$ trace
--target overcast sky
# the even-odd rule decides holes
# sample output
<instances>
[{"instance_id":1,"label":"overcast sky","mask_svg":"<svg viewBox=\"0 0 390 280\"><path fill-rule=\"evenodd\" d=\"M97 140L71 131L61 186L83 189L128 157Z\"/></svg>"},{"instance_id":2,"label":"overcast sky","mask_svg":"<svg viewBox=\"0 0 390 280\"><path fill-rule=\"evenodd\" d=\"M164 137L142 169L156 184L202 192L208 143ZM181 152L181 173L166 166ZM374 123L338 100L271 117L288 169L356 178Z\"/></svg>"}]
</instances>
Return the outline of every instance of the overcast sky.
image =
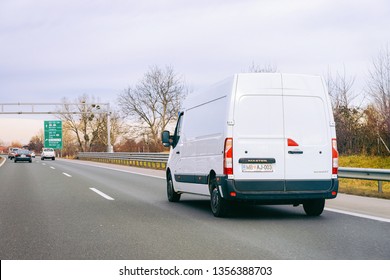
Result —
<instances>
[{"instance_id":1,"label":"overcast sky","mask_svg":"<svg viewBox=\"0 0 390 280\"><path fill-rule=\"evenodd\" d=\"M280 72L326 75L330 68L332 72L341 71L345 65L347 75L356 77L355 92L361 92L372 60L390 41L390 0L384 0L294 0L161 0L157 1L143 0L0 0L0 103L15 102L59 102L64 96L71 100L85 93L99 98L101 102L115 103L117 97L126 87L136 84L152 64L162 67L169 65L184 77L190 88L194 90L214 83L234 73L245 71L252 65L275 65ZM0 129L0 139L5 139L4 132ZM0 115L1 120L10 116Z\"/></svg>"}]
</instances>

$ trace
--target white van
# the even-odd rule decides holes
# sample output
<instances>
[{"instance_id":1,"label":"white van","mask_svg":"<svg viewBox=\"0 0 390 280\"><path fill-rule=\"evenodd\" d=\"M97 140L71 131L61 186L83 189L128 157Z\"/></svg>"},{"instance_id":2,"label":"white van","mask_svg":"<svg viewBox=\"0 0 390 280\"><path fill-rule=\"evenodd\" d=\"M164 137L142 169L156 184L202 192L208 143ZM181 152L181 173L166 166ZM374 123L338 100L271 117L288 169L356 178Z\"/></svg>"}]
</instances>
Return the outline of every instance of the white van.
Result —
<instances>
[{"instance_id":1,"label":"white van","mask_svg":"<svg viewBox=\"0 0 390 280\"><path fill-rule=\"evenodd\" d=\"M178 202L182 193L188 193L211 196L211 210L216 217L226 216L230 204L235 201L243 201L261 204L290 204L295 206L302 204L307 215L314 216L320 215L324 209L325 199L335 198L338 191L338 156L334 120L330 102L325 84L321 77L304 75L273 73L248 73L235 75L201 92L190 95L184 103L173 136L167 130L162 133L162 141L165 146L172 146L166 170L168 201Z\"/></svg>"}]
</instances>

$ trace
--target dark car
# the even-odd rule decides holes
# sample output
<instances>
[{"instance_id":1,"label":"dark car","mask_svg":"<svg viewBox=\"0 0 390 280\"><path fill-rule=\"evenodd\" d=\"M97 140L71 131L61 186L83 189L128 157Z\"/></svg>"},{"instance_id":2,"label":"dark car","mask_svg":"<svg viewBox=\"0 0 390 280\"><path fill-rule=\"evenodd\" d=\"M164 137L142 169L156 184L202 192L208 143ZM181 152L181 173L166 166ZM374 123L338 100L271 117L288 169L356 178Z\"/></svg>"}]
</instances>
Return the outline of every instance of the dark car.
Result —
<instances>
[{"instance_id":1,"label":"dark car","mask_svg":"<svg viewBox=\"0 0 390 280\"><path fill-rule=\"evenodd\" d=\"M19 149L15 152L14 161L15 163L19 161L27 161L31 163L32 161L31 152L28 150L23 149Z\"/></svg>"}]
</instances>

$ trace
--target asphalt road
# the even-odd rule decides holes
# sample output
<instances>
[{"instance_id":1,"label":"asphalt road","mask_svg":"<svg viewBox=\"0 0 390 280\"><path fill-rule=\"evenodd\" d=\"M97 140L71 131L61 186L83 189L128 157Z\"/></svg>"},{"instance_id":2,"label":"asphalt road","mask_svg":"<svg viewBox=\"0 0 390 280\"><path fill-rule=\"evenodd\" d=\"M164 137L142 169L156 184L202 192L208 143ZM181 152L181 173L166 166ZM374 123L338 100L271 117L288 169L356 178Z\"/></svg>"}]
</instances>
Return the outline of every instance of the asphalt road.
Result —
<instances>
[{"instance_id":1,"label":"asphalt road","mask_svg":"<svg viewBox=\"0 0 390 280\"><path fill-rule=\"evenodd\" d=\"M173 259L297 259L301 260L358 259L390 259L390 219L379 220L354 216L327 210L319 217L307 217L301 207L283 206L244 206L236 209L230 218L214 218L209 208L209 201L207 197L184 195L179 203L169 203L166 198L165 182L160 173L146 170L147 175L131 173L134 169L118 168L110 169L97 167L92 164L61 160L56 161L35 159L32 163L14 163L8 159L0 168L0 259L130 259L146 260ZM336 199L342 206L342 197ZM388 207L390 202L384 201Z\"/></svg>"}]
</instances>

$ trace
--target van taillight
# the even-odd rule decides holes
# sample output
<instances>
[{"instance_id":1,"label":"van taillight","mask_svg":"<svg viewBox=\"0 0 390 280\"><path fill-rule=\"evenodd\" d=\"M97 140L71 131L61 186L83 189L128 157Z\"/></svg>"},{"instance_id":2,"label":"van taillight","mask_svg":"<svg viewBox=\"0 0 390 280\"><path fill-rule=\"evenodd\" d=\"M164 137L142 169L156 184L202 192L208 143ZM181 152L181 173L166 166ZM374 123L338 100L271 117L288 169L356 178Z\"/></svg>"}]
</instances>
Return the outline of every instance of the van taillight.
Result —
<instances>
[{"instance_id":1,"label":"van taillight","mask_svg":"<svg viewBox=\"0 0 390 280\"><path fill-rule=\"evenodd\" d=\"M297 142L290 138L288 138L287 141L288 146L290 147L295 146L299 146L299 144Z\"/></svg>"},{"instance_id":2,"label":"van taillight","mask_svg":"<svg viewBox=\"0 0 390 280\"><path fill-rule=\"evenodd\" d=\"M227 138L225 139L224 150L224 174L227 175L232 175L233 173L233 139L231 138Z\"/></svg>"},{"instance_id":3,"label":"van taillight","mask_svg":"<svg viewBox=\"0 0 390 280\"><path fill-rule=\"evenodd\" d=\"M338 155L337 146L337 142L336 138L333 138L332 141L332 175L337 175L338 173Z\"/></svg>"}]
</instances>

